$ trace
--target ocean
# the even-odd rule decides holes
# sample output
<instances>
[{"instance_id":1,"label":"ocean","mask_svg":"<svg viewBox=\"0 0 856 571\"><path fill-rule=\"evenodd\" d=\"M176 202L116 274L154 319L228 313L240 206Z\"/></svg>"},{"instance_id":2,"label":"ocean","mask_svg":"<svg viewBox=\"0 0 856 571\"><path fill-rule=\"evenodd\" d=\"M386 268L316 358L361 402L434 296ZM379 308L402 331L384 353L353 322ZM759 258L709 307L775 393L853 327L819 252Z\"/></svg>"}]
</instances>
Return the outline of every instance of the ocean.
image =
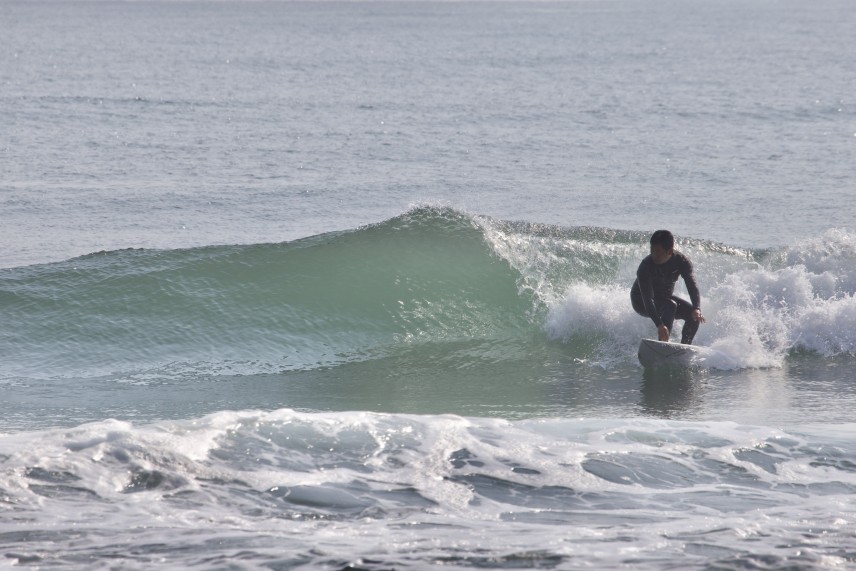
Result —
<instances>
[{"instance_id":1,"label":"ocean","mask_svg":"<svg viewBox=\"0 0 856 571\"><path fill-rule=\"evenodd\" d=\"M0 554L0 568L46 569L363 570L482 569L811 570L856 568L856 58L856 5L847 0L306 1L0 0ZM656 335L652 322L633 313L628 294L653 229L668 228L695 265L706 320L695 341L711 350L690 368L642 368L635 354L640 338Z\"/></svg>"}]
</instances>

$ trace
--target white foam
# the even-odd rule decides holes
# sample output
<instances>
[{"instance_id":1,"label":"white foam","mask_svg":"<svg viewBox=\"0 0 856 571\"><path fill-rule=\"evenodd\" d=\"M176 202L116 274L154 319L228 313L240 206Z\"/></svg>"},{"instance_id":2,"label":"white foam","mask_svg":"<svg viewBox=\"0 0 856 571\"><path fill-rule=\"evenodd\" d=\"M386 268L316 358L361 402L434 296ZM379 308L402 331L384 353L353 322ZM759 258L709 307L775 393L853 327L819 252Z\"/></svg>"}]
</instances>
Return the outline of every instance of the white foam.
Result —
<instances>
[{"instance_id":1,"label":"white foam","mask_svg":"<svg viewBox=\"0 0 856 571\"><path fill-rule=\"evenodd\" d=\"M803 266L810 272L814 274L830 273L834 276L838 292L856 293L856 233L843 229L830 229L818 237L802 241L786 250L783 257L788 266Z\"/></svg>"},{"instance_id":2,"label":"white foam","mask_svg":"<svg viewBox=\"0 0 856 571\"><path fill-rule=\"evenodd\" d=\"M703 261L700 282L703 309L708 321L699 330L695 343L716 350L702 365L722 369L779 367L791 351L808 350L827 356L856 351L856 235L839 230L830 230L822 236L770 256L763 264L747 262L745 253L702 249L692 256ZM633 356L639 337L651 337L654 333L651 323L635 314L629 300L629 281L624 269L638 262L625 252L613 283L604 285L577 278L558 295L544 295L548 309L544 328L550 338L566 342L595 338L599 344L600 363ZM547 281L548 271L542 267L549 262L542 253L531 259L533 267L540 268L540 282ZM522 248L516 255L525 259L528 254ZM676 293L686 296L680 281ZM673 336L680 330L681 322L677 322ZM541 291L550 292L550 287L539 286Z\"/></svg>"},{"instance_id":3,"label":"white foam","mask_svg":"<svg viewBox=\"0 0 856 571\"><path fill-rule=\"evenodd\" d=\"M630 351L634 350L639 338L650 334L650 321L640 318L630 309L627 289L615 285L605 286L594 286L581 283L575 283L568 287L563 298L551 306L544 325L545 331L550 338L564 342L578 341L584 344L593 341L598 342L597 360L599 364L606 365L611 361L623 359Z\"/></svg>"},{"instance_id":4,"label":"white foam","mask_svg":"<svg viewBox=\"0 0 856 571\"><path fill-rule=\"evenodd\" d=\"M795 265L776 270L762 269L731 274L720 284L712 288L709 293L715 316L716 343L721 347L742 345L751 348L763 348L763 352L774 361L794 349L812 350L825 356L856 351L856 302L851 292L841 291L839 275L831 270L825 270L820 273L813 272L803 265ZM747 366L763 366L763 362L747 358Z\"/></svg>"},{"instance_id":5,"label":"white foam","mask_svg":"<svg viewBox=\"0 0 856 571\"><path fill-rule=\"evenodd\" d=\"M556 525L575 525L574 551L589 560L615 560L602 554L604 540L647 554L666 548L672 558L680 555L686 540L662 541L690 533L721 549L740 548L743 533L759 540L752 546L770 549L784 540L805 540L806 529L822 526L829 541L845 541L852 509L841 509L856 483L847 436L854 429L798 433L726 422L680 422L650 419L542 419L517 422L443 415L398 415L351 412L314 414L282 410L224 412L193 420L140 426L110 420L73 429L0 436L0 455L5 459L0 485L16 517L0 525L0 531L11 534L30 529L58 530L58 536L22 533L14 553L96 553L108 557L118 544L149 557L147 546L171 546L167 554L176 568L216 554L227 557L239 548L259 558L302 549L306 542L338 557L382 553L408 557L437 545L444 553L472 543L489 556L551 545L551 552L565 549L555 543ZM824 540L808 541L807 547L822 548ZM814 485L824 493L805 494Z\"/></svg>"}]
</instances>

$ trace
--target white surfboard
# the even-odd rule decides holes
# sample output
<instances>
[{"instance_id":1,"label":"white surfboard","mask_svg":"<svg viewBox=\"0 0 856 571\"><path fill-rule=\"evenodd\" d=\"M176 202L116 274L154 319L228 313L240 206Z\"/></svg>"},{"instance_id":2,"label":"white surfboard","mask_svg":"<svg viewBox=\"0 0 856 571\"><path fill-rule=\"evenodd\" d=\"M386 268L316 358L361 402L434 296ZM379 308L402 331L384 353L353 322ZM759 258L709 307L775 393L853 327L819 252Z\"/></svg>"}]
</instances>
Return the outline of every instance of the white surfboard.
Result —
<instances>
[{"instance_id":1,"label":"white surfboard","mask_svg":"<svg viewBox=\"0 0 856 571\"><path fill-rule=\"evenodd\" d=\"M670 342L663 342L651 339L641 339L638 351L638 357L641 364L645 367L671 366L680 367L689 367L704 361L710 350L702 347Z\"/></svg>"}]
</instances>

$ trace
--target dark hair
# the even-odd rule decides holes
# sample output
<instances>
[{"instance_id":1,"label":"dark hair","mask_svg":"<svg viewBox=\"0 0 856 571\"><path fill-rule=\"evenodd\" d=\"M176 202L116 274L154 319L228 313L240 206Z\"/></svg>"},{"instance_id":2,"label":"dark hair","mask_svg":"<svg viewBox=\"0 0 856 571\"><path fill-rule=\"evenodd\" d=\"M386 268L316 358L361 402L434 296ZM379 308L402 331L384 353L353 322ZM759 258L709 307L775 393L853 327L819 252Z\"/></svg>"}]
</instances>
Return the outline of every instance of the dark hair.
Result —
<instances>
[{"instance_id":1,"label":"dark hair","mask_svg":"<svg viewBox=\"0 0 856 571\"><path fill-rule=\"evenodd\" d=\"M667 251L673 250L674 246L674 238L671 232L667 230L657 230L652 234L650 241L651 245L657 244Z\"/></svg>"}]
</instances>

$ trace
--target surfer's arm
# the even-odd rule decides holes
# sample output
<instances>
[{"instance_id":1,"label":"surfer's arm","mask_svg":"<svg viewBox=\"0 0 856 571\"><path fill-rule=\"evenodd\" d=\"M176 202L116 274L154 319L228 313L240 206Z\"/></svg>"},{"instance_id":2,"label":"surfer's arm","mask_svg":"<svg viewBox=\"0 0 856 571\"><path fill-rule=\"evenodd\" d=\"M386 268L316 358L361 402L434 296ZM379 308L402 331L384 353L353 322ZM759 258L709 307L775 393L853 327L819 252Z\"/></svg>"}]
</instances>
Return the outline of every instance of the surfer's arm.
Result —
<instances>
[{"instance_id":1,"label":"surfer's arm","mask_svg":"<svg viewBox=\"0 0 856 571\"><path fill-rule=\"evenodd\" d=\"M687 257L685 267L682 275L688 292L690 296L693 309L692 318L696 321L703 323L706 321L700 309L700 292L695 277L692 263Z\"/></svg>"},{"instance_id":2,"label":"surfer's arm","mask_svg":"<svg viewBox=\"0 0 856 571\"><path fill-rule=\"evenodd\" d=\"M685 258L686 262L682 271L682 275L688 293L691 299L691 302L694 310L700 310L700 292L695 278L693 266L690 260Z\"/></svg>"}]
</instances>

